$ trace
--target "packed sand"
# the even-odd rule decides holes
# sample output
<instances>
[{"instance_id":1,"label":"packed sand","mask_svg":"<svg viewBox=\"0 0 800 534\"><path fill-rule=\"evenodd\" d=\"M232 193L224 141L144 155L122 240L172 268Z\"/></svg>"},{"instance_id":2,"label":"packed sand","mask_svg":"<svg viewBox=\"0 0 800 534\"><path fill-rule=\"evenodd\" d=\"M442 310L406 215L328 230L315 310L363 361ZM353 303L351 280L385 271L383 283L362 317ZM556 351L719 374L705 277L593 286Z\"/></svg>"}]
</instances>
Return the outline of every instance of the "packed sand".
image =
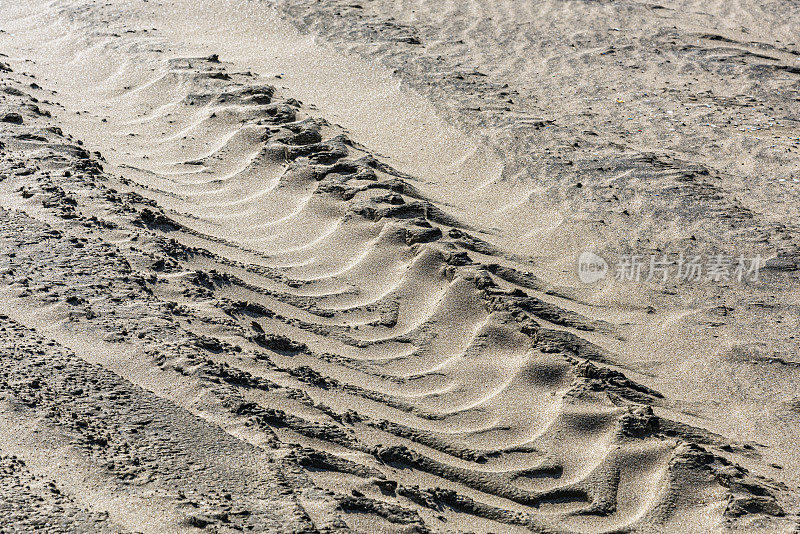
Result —
<instances>
[{"instance_id":1,"label":"packed sand","mask_svg":"<svg viewBox=\"0 0 800 534\"><path fill-rule=\"evenodd\" d=\"M797 532L800 485L800 357L797 353L800 167L800 10L789 1L716 3L396 1L118 0L0 0L0 479L0 530L11 532ZM580 280L575 263L588 250L613 262L628 254L764 257L758 280L718 279Z\"/></svg>"}]
</instances>

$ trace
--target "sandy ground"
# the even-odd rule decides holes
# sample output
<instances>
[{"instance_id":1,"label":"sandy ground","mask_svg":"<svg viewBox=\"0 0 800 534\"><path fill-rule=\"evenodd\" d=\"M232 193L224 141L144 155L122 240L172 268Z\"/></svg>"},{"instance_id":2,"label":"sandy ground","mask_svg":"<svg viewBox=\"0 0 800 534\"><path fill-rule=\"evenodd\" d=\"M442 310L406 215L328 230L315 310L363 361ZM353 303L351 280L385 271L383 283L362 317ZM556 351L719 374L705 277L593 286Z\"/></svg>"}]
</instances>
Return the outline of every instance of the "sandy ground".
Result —
<instances>
[{"instance_id":1,"label":"sandy ground","mask_svg":"<svg viewBox=\"0 0 800 534\"><path fill-rule=\"evenodd\" d=\"M0 2L0 347L0 527L8 532L796 532L800 475L800 385L797 210L800 193L800 73L797 7L788 2L684 3L397 1L258 2L254 0L149 0ZM764 256L759 280L624 281L613 276L585 285L576 274L577 257L588 249L612 262L627 254Z\"/></svg>"}]
</instances>

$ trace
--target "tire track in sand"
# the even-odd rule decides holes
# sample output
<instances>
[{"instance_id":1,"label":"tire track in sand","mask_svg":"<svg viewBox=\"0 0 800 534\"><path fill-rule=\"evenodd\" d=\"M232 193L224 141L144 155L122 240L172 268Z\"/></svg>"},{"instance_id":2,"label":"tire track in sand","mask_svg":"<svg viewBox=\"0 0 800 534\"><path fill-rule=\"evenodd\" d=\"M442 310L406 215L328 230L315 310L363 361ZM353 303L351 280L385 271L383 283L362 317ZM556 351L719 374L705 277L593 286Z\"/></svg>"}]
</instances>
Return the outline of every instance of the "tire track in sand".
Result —
<instances>
[{"instance_id":1,"label":"tire track in sand","mask_svg":"<svg viewBox=\"0 0 800 534\"><path fill-rule=\"evenodd\" d=\"M780 521L783 490L728 461L722 447L747 454L750 449L656 415L663 397L612 369L613 356L585 336L612 336L614 327L559 307L526 282L525 267L475 237L474 232L420 193L408 177L386 165L323 118L253 74L232 72L218 57L155 58L146 78L112 96L121 112L103 128L115 149L108 174L99 160L52 129L23 86L9 76L3 104L25 109L23 124L4 126L2 245L15 254L3 256L0 271L7 284L2 308L22 321L34 307L40 309L30 326L45 332L44 320L60 324L59 342L87 358L86 337L126 348L96 361L161 396L135 392L180 441L199 465L208 510L185 524L225 530L234 516L245 525L257 515L220 511L227 486L239 479L236 505L255 499L247 478L214 477L213 457L281 468L259 474L282 495L259 498L262 506L286 503L300 529L400 530L405 523L420 531L513 529L556 532L695 530L721 524ZM94 429L92 412L121 379L60 350L47 349L61 360L7 360L9 374L40 374L39 385L8 379L5 390L19 403L31 396L57 400L78 388L74 413L89 425L73 430L92 442L82 455L95 463L116 446L115 436L136 414L108 415L108 428ZM158 465L154 458L142 486L147 491L177 492L184 463ZM134 448L150 455L164 448L144 435ZM142 71L116 70L110 85L123 85ZM74 368L79 383L62 385L58 365ZM47 429L73 429L70 414L46 422ZM37 335L6 319L17 338L34 339ZM8 341L11 354L36 353L29 346ZM264 523L257 528L280 530L278 524ZM119 457L120 469L135 462ZM37 399L36 411L49 405Z\"/></svg>"}]
</instances>

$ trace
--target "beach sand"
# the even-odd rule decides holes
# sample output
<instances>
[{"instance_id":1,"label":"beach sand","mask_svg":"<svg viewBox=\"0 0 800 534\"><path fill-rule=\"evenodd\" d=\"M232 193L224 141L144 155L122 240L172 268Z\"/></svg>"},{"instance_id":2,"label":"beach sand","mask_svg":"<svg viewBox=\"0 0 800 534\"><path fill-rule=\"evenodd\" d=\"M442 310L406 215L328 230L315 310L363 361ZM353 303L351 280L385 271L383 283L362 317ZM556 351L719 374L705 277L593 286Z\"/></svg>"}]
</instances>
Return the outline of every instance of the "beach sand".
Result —
<instances>
[{"instance_id":1,"label":"beach sand","mask_svg":"<svg viewBox=\"0 0 800 534\"><path fill-rule=\"evenodd\" d=\"M688 3L402 1L110 0L0 1L0 348L0 526L9 532L796 532L800 481L800 357L797 353L800 177L800 16L791 2ZM636 256L646 271L650 258L695 257L730 261L723 276L618 276L621 262ZM607 261L605 276L587 283L579 275L579 257L588 251ZM736 276L737 258L763 258L757 281Z\"/></svg>"}]
</instances>

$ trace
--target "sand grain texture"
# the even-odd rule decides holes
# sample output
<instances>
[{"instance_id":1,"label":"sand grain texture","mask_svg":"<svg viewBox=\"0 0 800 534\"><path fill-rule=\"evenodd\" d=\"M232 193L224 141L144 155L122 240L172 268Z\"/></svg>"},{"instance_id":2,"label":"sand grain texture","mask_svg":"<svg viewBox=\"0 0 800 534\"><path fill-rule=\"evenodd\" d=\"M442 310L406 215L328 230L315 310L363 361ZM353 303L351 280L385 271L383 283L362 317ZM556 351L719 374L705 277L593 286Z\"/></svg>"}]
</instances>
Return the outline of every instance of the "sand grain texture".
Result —
<instances>
[{"instance_id":1,"label":"sand grain texture","mask_svg":"<svg viewBox=\"0 0 800 534\"><path fill-rule=\"evenodd\" d=\"M663 344L674 334L650 320L641 299L667 307L674 296L600 294L554 274L550 261L581 243L519 245L523 236L539 235L530 205L496 211L519 184L536 184L528 177L507 178L524 167L520 154L539 150L533 140L503 150L504 120L521 125L530 121L501 114L475 130L474 117L420 89L426 78L410 68L397 73L419 91L399 87L382 68L303 37L259 2L201 2L64 1L0 6L0 248L0 347L0 470L4 530L68 532L713 532L792 532L797 522L796 470L788 460L784 475L769 465L797 432L762 431L770 445L754 442L752 431L730 432L737 420L711 421L724 408L709 402L710 386L692 398L677 397L684 346L664 345L676 360L640 359L643 347ZM425 3L301 7L288 2L277 7L306 25L338 8L342 14L317 27L348 54L362 54L375 16L397 11L412 19L386 27L393 37L365 55L378 62L409 61L429 36L409 12L432 8ZM443 36L461 35L471 54L486 54L494 35L504 47L517 41L500 30L525 21L515 4L494 7L508 17L487 28L471 2L447 2L441 9ZM797 422L796 367L789 355L777 383L780 408L755 420ZM378 125L416 128L413 139L431 138L416 151L397 133L357 124L370 112ZM321 73L305 73L291 47L320 60L320 72L340 79L308 89ZM754 388L741 406L763 401L758 372L721 386ZM715 213L690 216L678 209L674 225L712 226ZM571 212L552 192L535 198L549 210ZM747 314L726 325L758 338ZM483 56L481 64L519 72L506 58ZM789 226L789 199L783 220L753 217L767 234L772 223ZM713 287L695 297L704 312L716 305ZM571 21L591 5L571 3L558 12ZM728 214L733 197L702 189ZM347 84L365 97L362 111L353 96L332 94ZM679 173L674 167L652 187L662 188ZM787 268L768 283L783 284L794 272ZM437 113L458 118L463 135ZM553 188L564 187L567 171L553 177ZM754 361L741 347L729 359ZM458 86L448 94L458 102L466 93ZM696 344L709 347L709 335L698 334ZM454 56L440 40L443 61ZM519 58L536 57L520 44Z\"/></svg>"}]
</instances>

